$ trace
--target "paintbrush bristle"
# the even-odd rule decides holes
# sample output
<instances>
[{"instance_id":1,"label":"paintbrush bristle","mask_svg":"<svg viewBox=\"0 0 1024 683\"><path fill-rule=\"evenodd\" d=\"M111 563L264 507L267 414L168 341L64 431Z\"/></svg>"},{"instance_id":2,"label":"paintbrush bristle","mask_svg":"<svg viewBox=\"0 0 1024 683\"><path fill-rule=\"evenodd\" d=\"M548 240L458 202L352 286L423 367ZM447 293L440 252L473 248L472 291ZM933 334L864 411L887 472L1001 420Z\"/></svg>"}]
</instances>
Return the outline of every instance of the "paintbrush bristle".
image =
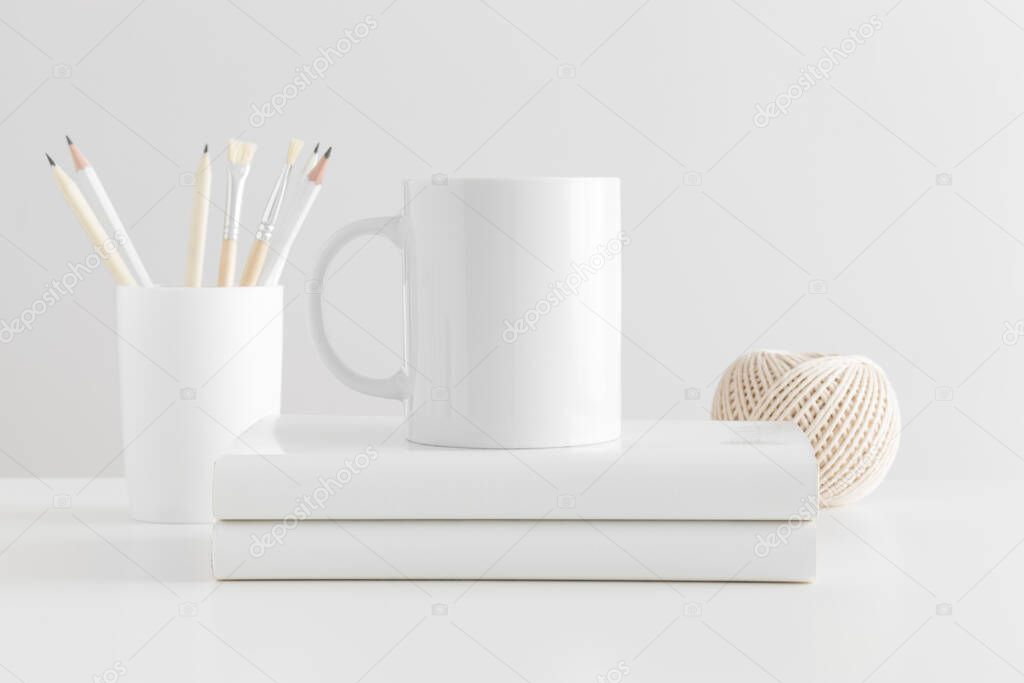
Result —
<instances>
[{"instance_id":1,"label":"paintbrush bristle","mask_svg":"<svg viewBox=\"0 0 1024 683\"><path fill-rule=\"evenodd\" d=\"M304 145L304 141L294 138L291 139L288 148L287 159L287 163L290 167L295 164Z\"/></svg>"},{"instance_id":2,"label":"paintbrush bristle","mask_svg":"<svg viewBox=\"0 0 1024 683\"><path fill-rule=\"evenodd\" d=\"M250 164L258 146L256 144L233 139L228 142L228 158L230 163L234 165L246 165Z\"/></svg>"}]
</instances>

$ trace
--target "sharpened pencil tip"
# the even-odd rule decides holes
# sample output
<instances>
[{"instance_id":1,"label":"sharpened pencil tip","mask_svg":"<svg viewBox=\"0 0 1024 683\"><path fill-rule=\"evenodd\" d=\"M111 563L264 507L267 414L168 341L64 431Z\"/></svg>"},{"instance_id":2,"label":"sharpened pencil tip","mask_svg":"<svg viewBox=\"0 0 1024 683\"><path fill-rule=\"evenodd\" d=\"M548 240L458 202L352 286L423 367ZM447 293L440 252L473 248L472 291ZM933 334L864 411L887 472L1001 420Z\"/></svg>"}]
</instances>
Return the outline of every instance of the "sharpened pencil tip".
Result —
<instances>
[{"instance_id":1,"label":"sharpened pencil tip","mask_svg":"<svg viewBox=\"0 0 1024 683\"><path fill-rule=\"evenodd\" d=\"M324 157L329 159L332 153L333 147L329 147L326 152L325 151Z\"/></svg>"},{"instance_id":2,"label":"sharpened pencil tip","mask_svg":"<svg viewBox=\"0 0 1024 683\"><path fill-rule=\"evenodd\" d=\"M205 144L204 147L203 152L204 154L208 153L208 144Z\"/></svg>"},{"instance_id":3,"label":"sharpened pencil tip","mask_svg":"<svg viewBox=\"0 0 1024 683\"><path fill-rule=\"evenodd\" d=\"M49 154L45 154L46 158L48 161L50 166L52 167L56 166L56 165L54 161L50 156Z\"/></svg>"},{"instance_id":4,"label":"sharpened pencil tip","mask_svg":"<svg viewBox=\"0 0 1024 683\"><path fill-rule=\"evenodd\" d=\"M67 135L65 135L65 139L66 139L68 145L70 145L74 144L71 138Z\"/></svg>"},{"instance_id":5,"label":"sharpened pencil tip","mask_svg":"<svg viewBox=\"0 0 1024 683\"><path fill-rule=\"evenodd\" d=\"M321 143L317 142L314 147L313 152L314 155L318 153L319 148L320 144Z\"/></svg>"}]
</instances>

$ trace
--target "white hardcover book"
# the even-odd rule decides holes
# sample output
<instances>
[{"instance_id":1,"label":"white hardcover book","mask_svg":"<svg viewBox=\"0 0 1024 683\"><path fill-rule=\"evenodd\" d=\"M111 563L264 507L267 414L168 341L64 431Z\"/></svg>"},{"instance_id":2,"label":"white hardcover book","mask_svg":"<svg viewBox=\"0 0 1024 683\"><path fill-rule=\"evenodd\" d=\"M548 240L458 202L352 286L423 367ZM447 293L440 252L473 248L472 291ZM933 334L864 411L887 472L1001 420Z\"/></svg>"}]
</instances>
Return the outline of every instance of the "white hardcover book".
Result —
<instances>
[{"instance_id":1,"label":"white hardcover book","mask_svg":"<svg viewBox=\"0 0 1024 683\"><path fill-rule=\"evenodd\" d=\"M688 421L626 421L621 439L596 446L526 450L445 448L413 444L403 439L398 418L348 418L292 415L266 418L245 432L214 464L213 505L215 518L235 520L381 519L760 520L812 519L816 512L818 469L810 444L795 425L783 423Z\"/></svg>"},{"instance_id":2,"label":"white hardcover book","mask_svg":"<svg viewBox=\"0 0 1024 683\"><path fill-rule=\"evenodd\" d=\"M815 526L813 521L650 521L484 520L322 521L289 523L268 521L217 521L213 531L213 572L219 580L292 579L627 580L787 581L806 582L815 579Z\"/></svg>"}]
</instances>

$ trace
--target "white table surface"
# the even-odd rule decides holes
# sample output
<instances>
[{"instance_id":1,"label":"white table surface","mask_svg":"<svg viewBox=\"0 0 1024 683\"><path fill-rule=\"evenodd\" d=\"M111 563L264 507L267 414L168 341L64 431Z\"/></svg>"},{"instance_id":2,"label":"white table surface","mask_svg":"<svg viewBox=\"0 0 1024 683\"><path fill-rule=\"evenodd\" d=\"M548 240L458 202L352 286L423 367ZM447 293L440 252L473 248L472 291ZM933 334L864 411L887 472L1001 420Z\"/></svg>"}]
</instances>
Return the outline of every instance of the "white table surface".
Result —
<instances>
[{"instance_id":1,"label":"white table surface","mask_svg":"<svg viewBox=\"0 0 1024 683\"><path fill-rule=\"evenodd\" d=\"M890 482L859 504L820 515L817 583L806 585L687 583L427 582L216 582L211 579L209 527L148 525L129 520L123 480L0 480L0 681L192 681L439 680L534 681L707 680L792 681L1021 680L1024 668L1024 482Z\"/></svg>"}]
</instances>

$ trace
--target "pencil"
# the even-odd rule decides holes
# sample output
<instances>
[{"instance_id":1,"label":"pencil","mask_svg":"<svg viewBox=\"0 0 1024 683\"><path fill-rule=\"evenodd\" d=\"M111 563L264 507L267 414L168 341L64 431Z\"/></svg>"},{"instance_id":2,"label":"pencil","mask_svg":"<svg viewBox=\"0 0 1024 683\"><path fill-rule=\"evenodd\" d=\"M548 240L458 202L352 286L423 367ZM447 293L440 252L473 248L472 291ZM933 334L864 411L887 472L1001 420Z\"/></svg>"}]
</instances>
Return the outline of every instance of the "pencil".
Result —
<instances>
[{"instance_id":1,"label":"pencil","mask_svg":"<svg viewBox=\"0 0 1024 683\"><path fill-rule=\"evenodd\" d=\"M153 283L97 173L94 168L89 162L69 136L65 136L77 172L85 176L93 198L100 207L113 231L115 240L123 248L128 261L134 270L143 287L152 287Z\"/></svg>"},{"instance_id":2,"label":"pencil","mask_svg":"<svg viewBox=\"0 0 1024 683\"><path fill-rule=\"evenodd\" d=\"M186 287L202 287L203 264L212 180L212 172L207 144L203 150L195 175L195 186L187 247L186 262Z\"/></svg>"},{"instance_id":3,"label":"pencil","mask_svg":"<svg viewBox=\"0 0 1024 683\"><path fill-rule=\"evenodd\" d=\"M46 157L52 169L54 178L64 197L95 248L99 252L118 285L136 286L137 282L128 269L112 241L107 234L75 182L66 172L57 165L47 153Z\"/></svg>"}]
</instances>

